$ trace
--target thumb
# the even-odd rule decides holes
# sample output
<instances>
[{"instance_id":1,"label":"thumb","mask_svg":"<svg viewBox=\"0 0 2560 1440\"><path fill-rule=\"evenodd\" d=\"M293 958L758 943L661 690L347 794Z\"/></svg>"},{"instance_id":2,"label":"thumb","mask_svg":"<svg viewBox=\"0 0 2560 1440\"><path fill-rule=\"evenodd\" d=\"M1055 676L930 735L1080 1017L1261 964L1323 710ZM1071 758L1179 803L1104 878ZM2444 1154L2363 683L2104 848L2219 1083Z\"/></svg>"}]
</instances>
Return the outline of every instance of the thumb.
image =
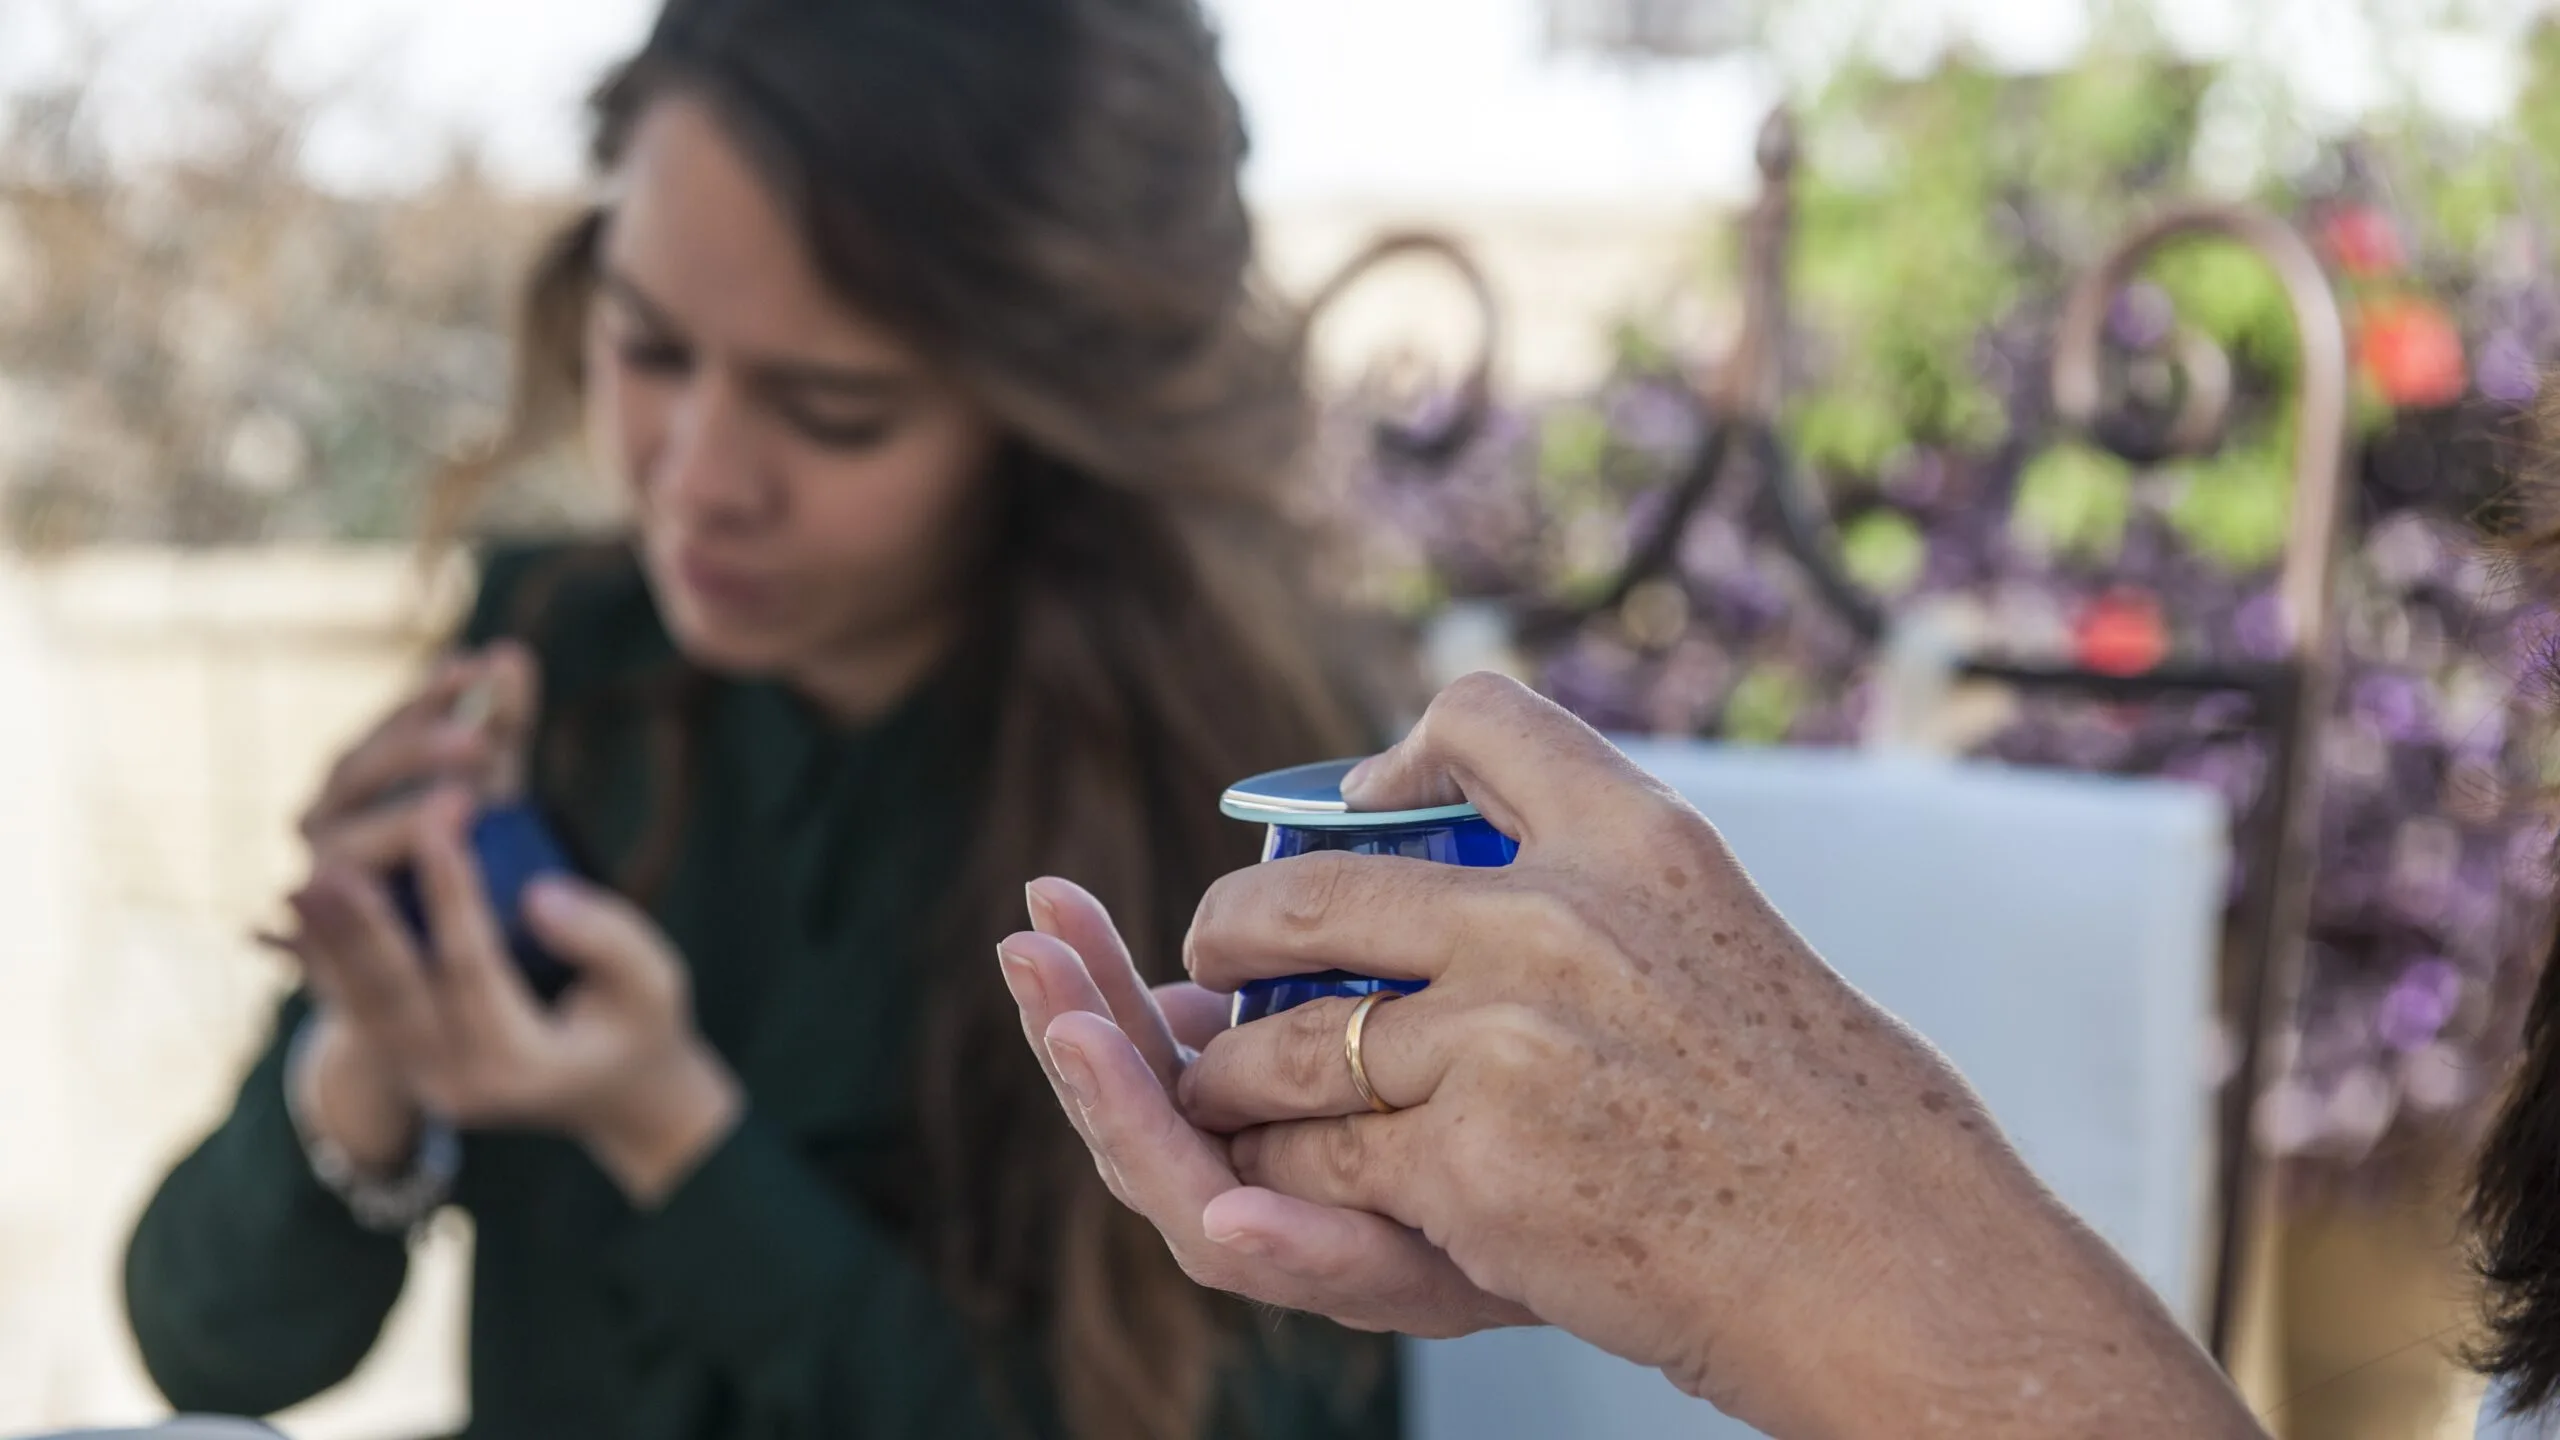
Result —
<instances>
[{"instance_id":1,"label":"thumb","mask_svg":"<svg viewBox=\"0 0 2560 1440\"><path fill-rule=\"evenodd\" d=\"M1638 796L1655 799L1670 794L1593 729L1554 703L1509 677L1482 672L1460 678L1440 693L1404 741L1355 767L1342 781L1343 796L1354 810L1408 809L1468 801L1499 829L1524 843L1589 828Z\"/></svg>"},{"instance_id":2,"label":"thumb","mask_svg":"<svg viewBox=\"0 0 2560 1440\"><path fill-rule=\"evenodd\" d=\"M529 883L524 893L525 918L536 938L555 955L578 971L581 980L601 991L660 998L668 990L680 997L685 978L682 965L654 922L624 897L574 877L548 874Z\"/></svg>"}]
</instances>

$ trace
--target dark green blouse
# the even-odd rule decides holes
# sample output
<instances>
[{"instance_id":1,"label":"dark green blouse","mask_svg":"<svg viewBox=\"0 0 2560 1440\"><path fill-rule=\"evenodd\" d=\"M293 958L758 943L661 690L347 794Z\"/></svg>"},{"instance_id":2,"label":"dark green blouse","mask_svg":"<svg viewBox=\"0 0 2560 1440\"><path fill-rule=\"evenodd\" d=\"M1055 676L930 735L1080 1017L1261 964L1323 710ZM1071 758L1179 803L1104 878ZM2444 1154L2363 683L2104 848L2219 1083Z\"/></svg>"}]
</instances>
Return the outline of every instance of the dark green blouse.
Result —
<instances>
[{"instance_id":1,"label":"dark green blouse","mask_svg":"<svg viewBox=\"0 0 2560 1440\"><path fill-rule=\"evenodd\" d=\"M543 659L544 705L534 778L571 845L600 875L657 869L648 903L692 969L699 1026L745 1083L749 1117L656 1212L638 1213L575 1144L544 1134L467 1135L457 1198L477 1234L470 1337L472 1438L679 1440L1049 1436L1059 1432L1037 1336L977 1334L943 1298L919 1261L911 1034L920 1001L923 913L959 844L992 714L956 668L863 732L841 730L777 685L710 681L683 671L627 551L502 553L490 562L465 641L520 634ZM224 1123L166 1180L131 1241L125 1285L132 1324L153 1377L178 1409L264 1415L298 1402L345 1378L371 1347L406 1275L406 1246L362 1229L310 1175L282 1104L283 1049L306 1007L296 996ZM1221 1388L1213 1434L1265 1440L1385 1440L1400 1428L1391 1354L1383 1342L1298 1319L1257 1322ZM680 841L654 866L646 854L650 815L680 805ZM660 713L684 706L695 742L671 752Z\"/></svg>"}]
</instances>

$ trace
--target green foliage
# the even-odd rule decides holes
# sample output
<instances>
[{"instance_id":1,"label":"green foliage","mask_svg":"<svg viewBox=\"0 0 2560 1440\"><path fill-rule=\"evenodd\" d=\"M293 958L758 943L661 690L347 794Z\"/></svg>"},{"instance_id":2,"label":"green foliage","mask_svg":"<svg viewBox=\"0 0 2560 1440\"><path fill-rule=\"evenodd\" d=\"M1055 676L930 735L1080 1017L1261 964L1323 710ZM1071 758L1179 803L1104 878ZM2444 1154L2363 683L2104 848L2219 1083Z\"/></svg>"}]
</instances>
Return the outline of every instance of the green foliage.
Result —
<instances>
[{"instance_id":1,"label":"green foliage","mask_svg":"<svg viewBox=\"0 0 2560 1440\"><path fill-rule=\"evenodd\" d=\"M1879 509L1864 514L1843 528L1840 544L1843 564L1854 579L1873 592L1895 597L1907 593L1922 579L1928 558L1927 540L1917 523L1897 510Z\"/></svg>"},{"instance_id":2,"label":"green foliage","mask_svg":"<svg viewBox=\"0 0 2560 1440\"><path fill-rule=\"evenodd\" d=\"M1777 744L1785 739L1810 702L1811 694L1805 679L1790 665L1773 660L1757 664L1744 674L1727 699L1723 715L1722 734L1733 743L1752 745Z\"/></svg>"},{"instance_id":3,"label":"green foliage","mask_svg":"<svg viewBox=\"0 0 2560 1440\"><path fill-rule=\"evenodd\" d=\"M2537 28L2528 42L2525 66L2526 82L2520 93L2512 122L2503 131L2527 155L2540 157L2547 163L2560 159L2560 26L2547 22Z\"/></svg>"},{"instance_id":4,"label":"green foliage","mask_svg":"<svg viewBox=\"0 0 2560 1440\"><path fill-rule=\"evenodd\" d=\"M2169 519L2187 545L2235 571L2251 571L2273 562L2284 550L2291 510L2292 468L2288 453L2271 442L2233 444L2186 468Z\"/></svg>"},{"instance_id":5,"label":"green foliage","mask_svg":"<svg viewBox=\"0 0 2560 1440\"><path fill-rule=\"evenodd\" d=\"M2169 295L2183 321L2220 346L2248 375L2270 390L2288 390L2298 376L2298 331L2282 284L2261 258L2233 242L2209 237L2169 244L2157 257L2146 274Z\"/></svg>"},{"instance_id":6,"label":"green foliage","mask_svg":"<svg viewBox=\"0 0 2560 1440\"><path fill-rule=\"evenodd\" d=\"M1834 391L1804 397L1789 408L1788 436L1797 455L1816 474L1874 475L1913 441L1902 410L1883 395L1869 391Z\"/></svg>"},{"instance_id":7,"label":"green foliage","mask_svg":"<svg viewBox=\"0 0 2560 1440\"><path fill-rule=\"evenodd\" d=\"M1538 472L1542 490L1552 498L1573 499L1596 491L1611 445L1611 433L1605 417L1596 410L1581 406L1560 408L1545 417L1540 429Z\"/></svg>"},{"instance_id":8,"label":"green foliage","mask_svg":"<svg viewBox=\"0 0 2560 1440\"><path fill-rule=\"evenodd\" d=\"M2515 215L2517 205L2515 156L2503 151L2468 150L2433 171L2433 183L2423 188L2419 198L2426 207L2426 217L2446 244L2460 252L2476 254L2492 241L2501 222Z\"/></svg>"},{"instance_id":9,"label":"green foliage","mask_svg":"<svg viewBox=\"0 0 2560 1440\"><path fill-rule=\"evenodd\" d=\"M1997 400L1971 366L1979 327L2015 303L2016 269L1994 229L2000 178L1981 139L1997 128L2000 81L1984 73L1957 67L1927 84L1893 85L1858 76L1812 120L1813 165L1802 194L1794 269L1795 294L1806 315L1836 350L1823 389L1827 396L1857 396L1849 404L1798 411L1797 436L1814 460L1865 472L1902 443L1977 443L1997 435L2003 415Z\"/></svg>"},{"instance_id":10,"label":"green foliage","mask_svg":"<svg viewBox=\"0 0 2560 1440\"><path fill-rule=\"evenodd\" d=\"M2011 524L2029 543L2065 555L2100 562L2112 560L2120 551L2132 508L2133 469L2113 454L2084 444L2068 443L2049 449L2029 464L2021 475Z\"/></svg>"},{"instance_id":11,"label":"green foliage","mask_svg":"<svg viewBox=\"0 0 2560 1440\"><path fill-rule=\"evenodd\" d=\"M2125 48L2102 51L2071 71L2045 79L2005 76L1958 62L1915 82L1859 71L1845 75L1808 117L1809 159L1799 204L1792 293L1820 341L1819 385L1790 409L1790 437L1811 465L1834 474L1870 475L1911 444L1982 448L1996 442L2008 424L1997 375L1985 375L1978 361L1984 331L2054 285L2069 257L2050 254L2038 228L2069 234L2110 232L2130 215L2130 195L2179 167L2192 144L2208 71ZM2255 345L2262 320L2249 310L2242 329Z\"/></svg>"}]
</instances>

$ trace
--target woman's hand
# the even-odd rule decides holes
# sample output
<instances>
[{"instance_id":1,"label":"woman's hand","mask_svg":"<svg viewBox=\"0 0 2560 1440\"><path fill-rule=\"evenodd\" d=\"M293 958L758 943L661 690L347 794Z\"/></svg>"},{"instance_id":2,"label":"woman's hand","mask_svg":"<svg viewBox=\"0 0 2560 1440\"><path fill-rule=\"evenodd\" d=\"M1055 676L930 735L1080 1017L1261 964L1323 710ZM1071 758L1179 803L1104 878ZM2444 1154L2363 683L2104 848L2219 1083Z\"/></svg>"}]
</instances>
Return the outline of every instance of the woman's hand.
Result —
<instances>
[{"instance_id":1,"label":"woman's hand","mask_svg":"<svg viewBox=\"0 0 2560 1440\"><path fill-rule=\"evenodd\" d=\"M298 821L315 870L332 862L369 869L390 869L408 863L416 806L435 784L461 785L487 801L511 799L523 794L539 695L537 659L518 642L501 640L477 651L456 654L441 661L424 686L343 753ZM479 714L455 714L457 705L473 695L480 698Z\"/></svg>"},{"instance_id":2,"label":"woman's hand","mask_svg":"<svg viewBox=\"0 0 2560 1440\"><path fill-rule=\"evenodd\" d=\"M1412 736L1345 784L1356 807L1401 809L1468 799L1523 846L1517 863L1499 871L1320 853L1227 876L1204 900L1186 951L1194 978L1213 990L1323 968L1429 981L1429 989L1370 1011L1363 1058L1389 1114L1372 1114L1353 1089L1343 1043L1349 1002L1322 1002L1213 1038L1178 1078L1179 1116L1138 1084L1129 1046L1093 1020L1070 1014L1046 1031L1081 1054L1086 1075L1060 1058L1087 1136L1139 1206L1210 1283L1332 1314L1390 1314L1437 1254L1475 1287L1666 1375L1772 1435L1795 1437L2255 1436L2258 1431L2224 1380L2131 1273L2033 1180L1946 1061L1827 968L1764 901L1706 821L1577 721L1509 681L1475 676L1444 693ZM1404 1259L1375 1231L1347 1265L1342 1215L1363 1210L1411 1228ZM1204 1156L1201 1131L1230 1132L1235 1189ZM1133 1182L1187 1164L1189 1185Z\"/></svg>"},{"instance_id":3,"label":"woman's hand","mask_svg":"<svg viewBox=\"0 0 2560 1440\"><path fill-rule=\"evenodd\" d=\"M538 670L532 651L515 641L498 641L480 650L453 655L440 662L425 684L341 755L299 820L314 878L331 865L375 875L412 863L422 801L438 783L461 785L489 801L521 795L538 700ZM299 1063L287 1081L296 1089L296 1111L364 1168L387 1174L406 1164L415 1148L421 1104L385 1051L328 999L328 989L311 972L300 945L278 935L260 938L305 962L305 978L321 1002ZM482 702L480 714L457 715L456 705L475 693Z\"/></svg>"},{"instance_id":4,"label":"woman's hand","mask_svg":"<svg viewBox=\"0 0 2560 1440\"><path fill-rule=\"evenodd\" d=\"M546 878L527 890L527 919L539 940L579 972L579 980L552 1010L542 1006L512 964L468 846L465 832L477 801L466 789L444 786L413 804L406 846L416 865L433 943L422 955L377 876L353 865L329 860L292 903L303 928L294 943L330 1022L345 1027L345 1043L384 1068L397 1090L430 1113L465 1128L526 1127L561 1132L583 1142L637 1205L655 1204L726 1135L743 1108L738 1082L693 1028L688 976L651 921L619 898L581 882Z\"/></svg>"},{"instance_id":5,"label":"woman's hand","mask_svg":"<svg viewBox=\"0 0 2560 1440\"><path fill-rule=\"evenodd\" d=\"M1027 887L1036 932L1011 936L998 947L1006 981L1021 1008L1025 1034L1115 1197L1156 1222L1183 1267L1197 1282L1291 1309L1317 1310L1356 1328L1445 1337L1532 1320L1523 1309L1477 1290L1437 1249L1402 1227L1364 1212L1311 1205L1275 1193L1242 1190L1221 1138L1198 1132L1175 1111L1171 1095L1198 1048L1227 1027L1230 999L1184 983L1147 990L1107 912L1087 891L1052 877ZM1249 1230L1230 1238L1216 1228L1227 1223L1223 1205L1248 1226L1263 1212L1292 1243L1287 1270L1258 1262Z\"/></svg>"}]
</instances>

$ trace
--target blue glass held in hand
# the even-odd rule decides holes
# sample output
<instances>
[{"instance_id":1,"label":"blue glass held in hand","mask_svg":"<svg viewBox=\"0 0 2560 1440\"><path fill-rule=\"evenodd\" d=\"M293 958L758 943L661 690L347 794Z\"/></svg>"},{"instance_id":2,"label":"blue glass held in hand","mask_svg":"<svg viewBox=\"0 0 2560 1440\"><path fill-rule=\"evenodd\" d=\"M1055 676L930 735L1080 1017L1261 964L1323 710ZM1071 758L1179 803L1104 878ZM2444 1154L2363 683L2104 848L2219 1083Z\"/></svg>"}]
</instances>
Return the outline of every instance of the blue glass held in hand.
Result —
<instances>
[{"instance_id":1,"label":"blue glass held in hand","mask_svg":"<svg viewBox=\"0 0 2560 1440\"><path fill-rule=\"evenodd\" d=\"M1387 812L1353 812L1341 796L1341 780L1358 761L1336 760L1296 767L1243 781L1225 792L1220 808L1228 817L1267 824L1265 862L1321 851L1404 857L1472 867L1501 867L1515 860L1519 846L1466 804ZM1240 1025L1330 996L1357 997L1385 989L1410 994L1424 988L1424 982L1370 978L1338 970L1250 983L1235 997L1232 1022Z\"/></svg>"},{"instance_id":2,"label":"blue glass held in hand","mask_svg":"<svg viewBox=\"0 0 2560 1440\"><path fill-rule=\"evenodd\" d=\"M524 916L524 891L533 880L548 875L575 876L577 870L536 809L527 803L515 802L485 808L473 821L468 840L511 957L533 991L546 1003L557 999L575 978L575 971L534 938ZM388 878L394 904L421 946L432 952L422 893L413 870L403 867Z\"/></svg>"}]
</instances>

